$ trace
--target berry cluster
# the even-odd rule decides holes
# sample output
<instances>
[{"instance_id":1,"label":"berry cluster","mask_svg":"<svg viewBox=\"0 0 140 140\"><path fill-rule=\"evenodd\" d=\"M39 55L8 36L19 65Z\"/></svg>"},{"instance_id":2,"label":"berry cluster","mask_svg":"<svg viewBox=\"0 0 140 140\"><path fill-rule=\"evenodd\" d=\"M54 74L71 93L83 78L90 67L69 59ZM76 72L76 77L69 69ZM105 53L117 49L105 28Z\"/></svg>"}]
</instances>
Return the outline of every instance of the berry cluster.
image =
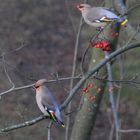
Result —
<instances>
[{"instance_id":1,"label":"berry cluster","mask_svg":"<svg viewBox=\"0 0 140 140\"><path fill-rule=\"evenodd\" d=\"M107 51L107 52L111 51L110 44L107 40L101 40L103 41L99 41L94 44L93 47L97 48L101 48L103 51Z\"/></svg>"},{"instance_id":2,"label":"berry cluster","mask_svg":"<svg viewBox=\"0 0 140 140\"><path fill-rule=\"evenodd\" d=\"M111 37L115 37L119 35L119 33L117 32L111 31L110 36Z\"/></svg>"},{"instance_id":3,"label":"berry cluster","mask_svg":"<svg viewBox=\"0 0 140 140\"><path fill-rule=\"evenodd\" d=\"M92 85L94 84L90 83L84 88L83 89L83 93L84 95L88 93L91 88L94 86Z\"/></svg>"},{"instance_id":4,"label":"berry cluster","mask_svg":"<svg viewBox=\"0 0 140 140\"><path fill-rule=\"evenodd\" d=\"M92 89L90 88L92 88L96 89L96 93L99 93L101 90L102 89L97 87L91 83L89 83L85 88L84 87L82 91L84 96L85 95ZM91 101L95 101L96 97L95 95L90 95L92 96L89 96L88 100Z\"/></svg>"}]
</instances>

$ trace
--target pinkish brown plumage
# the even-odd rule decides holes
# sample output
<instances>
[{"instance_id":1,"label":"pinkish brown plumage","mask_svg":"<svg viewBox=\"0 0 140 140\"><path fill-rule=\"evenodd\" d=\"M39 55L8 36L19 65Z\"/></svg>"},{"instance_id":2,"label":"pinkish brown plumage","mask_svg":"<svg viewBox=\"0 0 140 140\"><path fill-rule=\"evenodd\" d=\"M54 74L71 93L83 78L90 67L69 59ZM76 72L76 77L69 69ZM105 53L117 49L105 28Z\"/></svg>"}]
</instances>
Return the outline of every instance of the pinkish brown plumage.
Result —
<instances>
[{"instance_id":1,"label":"pinkish brown plumage","mask_svg":"<svg viewBox=\"0 0 140 140\"><path fill-rule=\"evenodd\" d=\"M125 20L126 23L127 19L126 21L124 17L120 17L115 14L114 12L109 9L105 7L93 7L87 4L79 4L78 3L77 8L81 13L84 20L88 25L99 28L99 27L103 27L102 28L106 26L108 23L115 22L121 23L122 26Z\"/></svg>"},{"instance_id":2,"label":"pinkish brown plumage","mask_svg":"<svg viewBox=\"0 0 140 140\"><path fill-rule=\"evenodd\" d=\"M45 79L41 79L39 80L35 83L36 95L36 101L39 108L43 114L50 117L55 121L59 123L63 126L64 126L63 121L62 119L60 110L57 102L54 96L49 90L46 85L47 80Z\"/></svg>"}]
</instances>

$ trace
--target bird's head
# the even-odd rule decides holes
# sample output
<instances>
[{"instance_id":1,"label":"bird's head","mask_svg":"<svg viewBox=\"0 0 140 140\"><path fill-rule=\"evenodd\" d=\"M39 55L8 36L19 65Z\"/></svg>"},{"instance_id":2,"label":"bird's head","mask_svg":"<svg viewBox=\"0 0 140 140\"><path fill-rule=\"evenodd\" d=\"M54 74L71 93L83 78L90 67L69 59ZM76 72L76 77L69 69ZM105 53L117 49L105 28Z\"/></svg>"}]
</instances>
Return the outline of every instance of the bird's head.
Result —
<instances>
[{"instance_id":1,"label":"bird's head","mask_svg":"<svg viewBox=\"0 0 140 140\"><path fill-rule=\"evenodd\" d=\"M39 80L35 83L34 87L36 90L40 88L41 86L46 85L44 84L48 81L45 79L41 79Z\"/></svg>"},{"instance_id":2,"label":"bird's head","mask_svg":"<svg viewBox=\"0 0 140 140\"><path fill-rule=\"evenodd\" d=\"M86 4L77 4L76 8L82 13L87 11L92 7L90 5Z\"/></svg>"}]
</instances>

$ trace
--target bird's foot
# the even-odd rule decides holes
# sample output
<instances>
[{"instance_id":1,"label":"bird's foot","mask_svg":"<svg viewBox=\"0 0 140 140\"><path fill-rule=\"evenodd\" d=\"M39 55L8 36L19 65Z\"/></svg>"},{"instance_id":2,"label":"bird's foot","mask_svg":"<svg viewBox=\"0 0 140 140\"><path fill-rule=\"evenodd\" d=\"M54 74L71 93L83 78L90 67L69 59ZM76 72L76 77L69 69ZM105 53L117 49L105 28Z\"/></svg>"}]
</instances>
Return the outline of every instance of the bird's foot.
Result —
<instances>
[{"instance_id":1,"label":"bird's foot","mask_svg":"<svg viewBox=\"0 0 140 140\"><path fill-rule=\"evenodd\" d=\"M103 27L97 27L96 29L97 31L101 31L105 28Z\"/></svg>"}]
</instances>

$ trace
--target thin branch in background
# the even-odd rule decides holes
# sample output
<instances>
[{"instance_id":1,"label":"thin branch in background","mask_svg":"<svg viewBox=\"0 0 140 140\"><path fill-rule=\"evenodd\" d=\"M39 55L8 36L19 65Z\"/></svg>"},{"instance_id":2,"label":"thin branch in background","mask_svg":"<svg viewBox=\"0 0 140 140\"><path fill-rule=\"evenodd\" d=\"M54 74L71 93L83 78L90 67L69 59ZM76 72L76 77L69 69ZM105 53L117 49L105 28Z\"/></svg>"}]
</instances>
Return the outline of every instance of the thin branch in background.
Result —
<instances>
[{"instance_id":1,"label":"thin branch in background","mask_svg":"<svg viewBox=\"0 0 140 140\"><path fill-rule=\"evenodd\" d=\"M56 81L60 86L62 90L63 88L65 92L68 93L69 93L69 90L64 87L61 82L60 82L58 73L55 73L54 76L56 80Z\"/></svg>"},{"instance_id":2,"label":"thin branch in background","mask_svg":"<svg viewBox=\"0 0 140 140\"><path fill-rule=\"evenodd\" d=\"M20 73L21 76L27 79L31 79L29 78L25 75L22 73L18 71L17 67L12 66L7 62L3 59L5 59L5 55L6 56L13 53L20 51L25 47L26 47L28 43L26 42L22 42L20 46L12 50L6 52L2 52L2 54L0 56L4 61L5 67L7 65L15 69L16 69L16 71Z\"/></svg>"},{"instance_id":3,"label":"thin branch in background","mask_svg":"<svg viewBox=\"0 0 140 140\"><path fill-rule=\"evenodd\" d=\"M53 122L52 120L51 120L48 127L47 126L48 129L47 140L51 140L51 129Z\"/></svg>"},{"instance_id":4,"label":"thin branch in background","mask_svg":"<svg viewBox=\"0 0 140 140\"><path fill-rule=\"evenodd\" d=\"M65 0L66 9L67 9L68 16L72 25L73 30L76 35L76 28L74 23L73 16L72 16L69 6L70 8L68 1L69 0Z\"/></svg>"},{"instance_id":5,"label":"thin branch in background","mask_svg":"<svg viewBox=\"0 0 140 140\"><path fill-rule=\"evenodd\" d=\"M8 132L13 130L25 127L30 126L41 121L42 121L42 120L47 118L47 117L43 115L41 116L40 116L34 119L21 123L14 125L12 125L2 129L0 129L0 133L4 132Z\"/></svg>"},{"instance_id":6,"label":"thin branch in background","mask_svg":"<svg viewBox=\"0 0 140 140\"><path fill-rule=\"evenodd\" d=\"M137 76L132 77L131 79L125 80L126 79L122 80L124 79L120 80L112 80L104 79L95 75L92 77L98 80L109 82L115 83L116 85L116 83L129 84L135 85L137 87L139 84L140 86L140 82L139 81L135 81L135 78L136 80ZM120 86L115 85L118 87Z\"/></svg>"},{"instance_id":7,"label":"thin branch in background","mask_svg":"<svg viewBox=\"0 0 140 140\"><path fill-rule=\"evenodd\" d=\"M74 53L73 63L72 72L71 76L74 77L75 76L77 61L77 57L79 44L81 32L83 23L83 21L82 17L81 17L78 29L78 33L77 31L75 46ZM65 140L68 140L69 138L69 133L70 121L70 117L68 116L66 120L66 127L65 136ZM70 82L70 92L72 90L74 82L73 78ZM69 103L67 110L69 113L71 109L71 103Z\"/></svg>"},{"instance_id":8,"label":"thin branch in background","mask_svg":"<svg viewBox=\"0 0 140 140\"><path fill-rule=\"evenodd\" d=\"M90 48L90 44L84 51L84 53L83 53L80 67L81 67L81 72L83 76L85 72L84 71L84 65L85 57L87 53Z\"/></svg>"},{"instance_id":9,"label":"thin branch in background","mask_svg":"<svg viewBox=\"0 0 140 140\"><path fill-rule=\"evenodd\" d=\"M122 59L122 55L120 55L119 58L119 69L120 73L119 71L120 75L120 76L121 81L124 77L124 67ZM122 88L122 82L121 84L120 82L117 96L116 105L116 111L119 112L120 96L121 96ZM119 121L120 129L121 127L121 119L120 117ZM119 132L119 139L121 140L121 135Z\"/></svg>"},{"instance_id":10,"label":"thin branch in background","mask_svg":"<svg viewBox=\"0 0 140 140\"><path fill-rule=\"evenodd\" d=\"M116 105L114 97L113 89L113 85L112 82L108 82L109 93L110 101L112 109L114 121L115 127L116 136L116 140L118 140L119 137L118 134L119 125L118 116L116 109ZM108 76L108 80L112 80L113 79L112 76L112 70L110 62L109 62L106 64L107 68ZM108 52L105 52L105 58L108 58L109 54Z\"/></svg>"},{"instance_id":11,"label":"thin branch in background","mask_svg":"<svg viewBox=\"0 0 140 140\"><path fill-rule=\"evenodd\" d=\"M33 87L34 85L35 84L31 84L29 85L18 87L13 87L6 91L0 93L0 96L4 95L11 92L24 89Z\"/></svg>"},{"instance_id":12,"label":"thin branch in background","mask_svg":"<svg viewBox=\"0 0 140 140\"><path fill-rule=\"evenodd\" d=\"M77 109L70 111L72 112L67 112L64 110L66 116L69 115L70 115L79 111L80 111L83 104L83 101L82 98Z\"/></svg>"},{"instance_id":13,"label":"thin branch in background","mask_svg":"<svg viewBox=\"0 0 140 140\"><path fill-rule=\"evenodd\" d=\"M95 43L100 39L99 36L101 33L102 35L104 31L108 26L110 24L107 24L104 28L98 31L97 34L92 35L92 36L87 47L84 51L84 53L83 53L81 62L80 66L82 75L84 75L85 71L84 73L84 64L85 58L87 53L90 48L90 47L94 46Z\"/></svg>"},{"instance_id":14,"label":"thin branch in background","mask_svg":"<svg viewBox=\"0 0 140 140\"><path fill-rule=\"evenodd\" d=\"M111 126L111 129L109 134L109 138L107 139L112 140L113 140L114 131L115 127L115 126L114 122Z\"/></svg>"},{"instance_id":15,"label":"thin branch in background","mask_svg":"<svg viewBox=\"0 0 140 140\"><path fill-rule=\"evenodd\" d=\"M93 35L88 46L84 51L83 56L82 54L81 66L80 64L82 74L84 75L84 65L85 57L87 53L91 46L93 46L93 45L101 32L102 32L102 30L100 31L95 35Z\"/></svg>"},{"instance_id":16,"label":"thin branch in background","mask_svg":"<svg viewBox=\"0 0 140 140\"><path fill-rule=\"evenodd\" d=\"M22 71L18 70L17 66L16 66L9 64L7 61L5 62L7 66L9 66L12 70L13 68L16 73L17 73L23 78L33 81L37 81L37 80L26 74L26 75L20 72Z\"/></svg>"},{"instance_id":17,"label":"thin branch in background","mask_svg":"<svg viewBox=\"0 0 140 140\"><path fill-rule=\"evenodd\" d=\"M110 135L109 140L112 140L113 138L114 127L116 127L115 131L116 133L116 140L119 140L119 136L120 136L118 132L119 128L120 130L120 125L117 115L119 104L120 99L120 95L122 87L122 84L121 84L118 92L120 92L116 95L118 95L117 98L116 102L115 104L115 100L114 100L112 95L110 94L109 93L111 104L112 102L112 107L114 119L116 121L112 124L111 128L111 132ZM108 75L108 80L113 81L112 78L111 66L110 62L108 63L107 64L107 68L109 76ZM120 66L120 75L122 81L123 78L123 69L122 64L119 60L120 64L119 62ZM129 38L125 45L126 46L130 43L138 31L138 30L137 28L136 33ZM108 57L108 53L106 51L106 57ZM110 88L112 84L113 87L112 82L108 83L110 84ZM112 92L112 91L113 90L109 91Z\"/></svg>"},{"instance_id":18,"label":"thin branch in background","mask_svg":"<svg viewBox=\"0 0 140 140\"><path fill-rule=\"evenodd\" d=\"M20 45L22 46L17 47L17 48L10 51L4 52L0 55L0 57L2 57L6 55L8 55L21 50L22 49L27 46L27 42L24 42Z\"/></svg>"},{"instance_id":19,"label":"thin branch in background","mask_svg":"<svg viewBox=\"0 0 140 140\"><path fill-rule=\"evenodd\" d=\"M35 84L31 84L27 85L18 87L13 87L5 91L1 92L0 91L0 96L5 95L5 94L20 90L21 90L33 87L34 85ZM109 82L113 82L127 84L133 84L137 86L140 85L140 82L136 81L133 81L135 77L129 80L113 80ZM62 81L74 79L82 79L82 76L78 75L80 76L70 77L59 78L58 81ZM109 80L108 79L104 79L96 76L94 75L95 76L91 76L91 78L95 78L99 80L104 80L108 82ZM57 82L56 78L55 80L47 80L47 83Z\"/></svg>"},{"instance_id":20,"label":"thin branch in background","mask_svg":"<svg viewBox=\"0 0 140 140\"><path fill-rule=\"evenodd\" d=\"M7 93L12 91L13 89L14 91L15 85L11 79L6 68L5 59L4 54L2 57L3 62L3 66L5 74L8 79L9 83L13 86L8 90L7 89ZM1 96L4 94L0 94L0 99L1 97Z\"/></svg>"},{"instance_id":21,"label":"thin branch in background","mask_svg":"<svg viewBox=\"0 0 140 140\"><path fill-rule=\"evenodd\" d=\"M6 68L5 59L4 54L2 58L3 62L3 66L5 74L7 77L9 82L12 86L13 89L15 87L15 85L10 77Z\"/></svg>"},{"instance_id":22,"label":"thin branch in background","mask_svg":"<svg viewBox=\"0 0 140 140\"><path fill-rule=\"evenodd\" d=\"M118 132L123 133L140 133L140 129L119 129Z\"/></svg>"},{"instance_id":23,"label":"thin branch in background","mask_svg":"<svg viewBox=\"0 0 140 140\"><path fill-rule=\"evenodd\" d=\"M121 54L118 59L120 60L118 60L119 62L119 69L120 73L119 71L120 75L120 79L122 80L124 76L124 74L123 69L124 71L123 63L121 55L122 56ZM122 89L122 83L119 83L119 87L117 95L116 106L116 111L118 112L119 107L120 97ZM113 135L115 126L114 122L111 126L111 132L110 130L109 140L113 140ZM121 139L121 134L119 134L119 139ZM120 126L121 128L121 123Z\"/></svg>"},{"instance_id":24,"label":"thin branch in background","mask_svg":"<svg viewBox=\"0 0 140 140\"><path fill-rule=\"evenodd\" d=\"M27 85L19 87L13 87L8 90L5 91L0 93L0 97L1 96L8 93L19 90L21 90L33 87L35 84L31 84ZM71 77L59 78L58 80L61 81L69 80L74 79L81 79L81 76L74 76L76 77ZM58 82L57 81L57 80L46 80L48 81L46 83Z\"/></svg>"},{"instance_id":25,"label":"thin branch in background","mask_svg":"<svg viewBox=\"0 0 140 140\"><path fill-rule=\"evenodd\" d=\"M140 5L140 4L137 4L129 8L125 14L127 15L135 9L139 7Z\"/></svg>"}]
</instances>

